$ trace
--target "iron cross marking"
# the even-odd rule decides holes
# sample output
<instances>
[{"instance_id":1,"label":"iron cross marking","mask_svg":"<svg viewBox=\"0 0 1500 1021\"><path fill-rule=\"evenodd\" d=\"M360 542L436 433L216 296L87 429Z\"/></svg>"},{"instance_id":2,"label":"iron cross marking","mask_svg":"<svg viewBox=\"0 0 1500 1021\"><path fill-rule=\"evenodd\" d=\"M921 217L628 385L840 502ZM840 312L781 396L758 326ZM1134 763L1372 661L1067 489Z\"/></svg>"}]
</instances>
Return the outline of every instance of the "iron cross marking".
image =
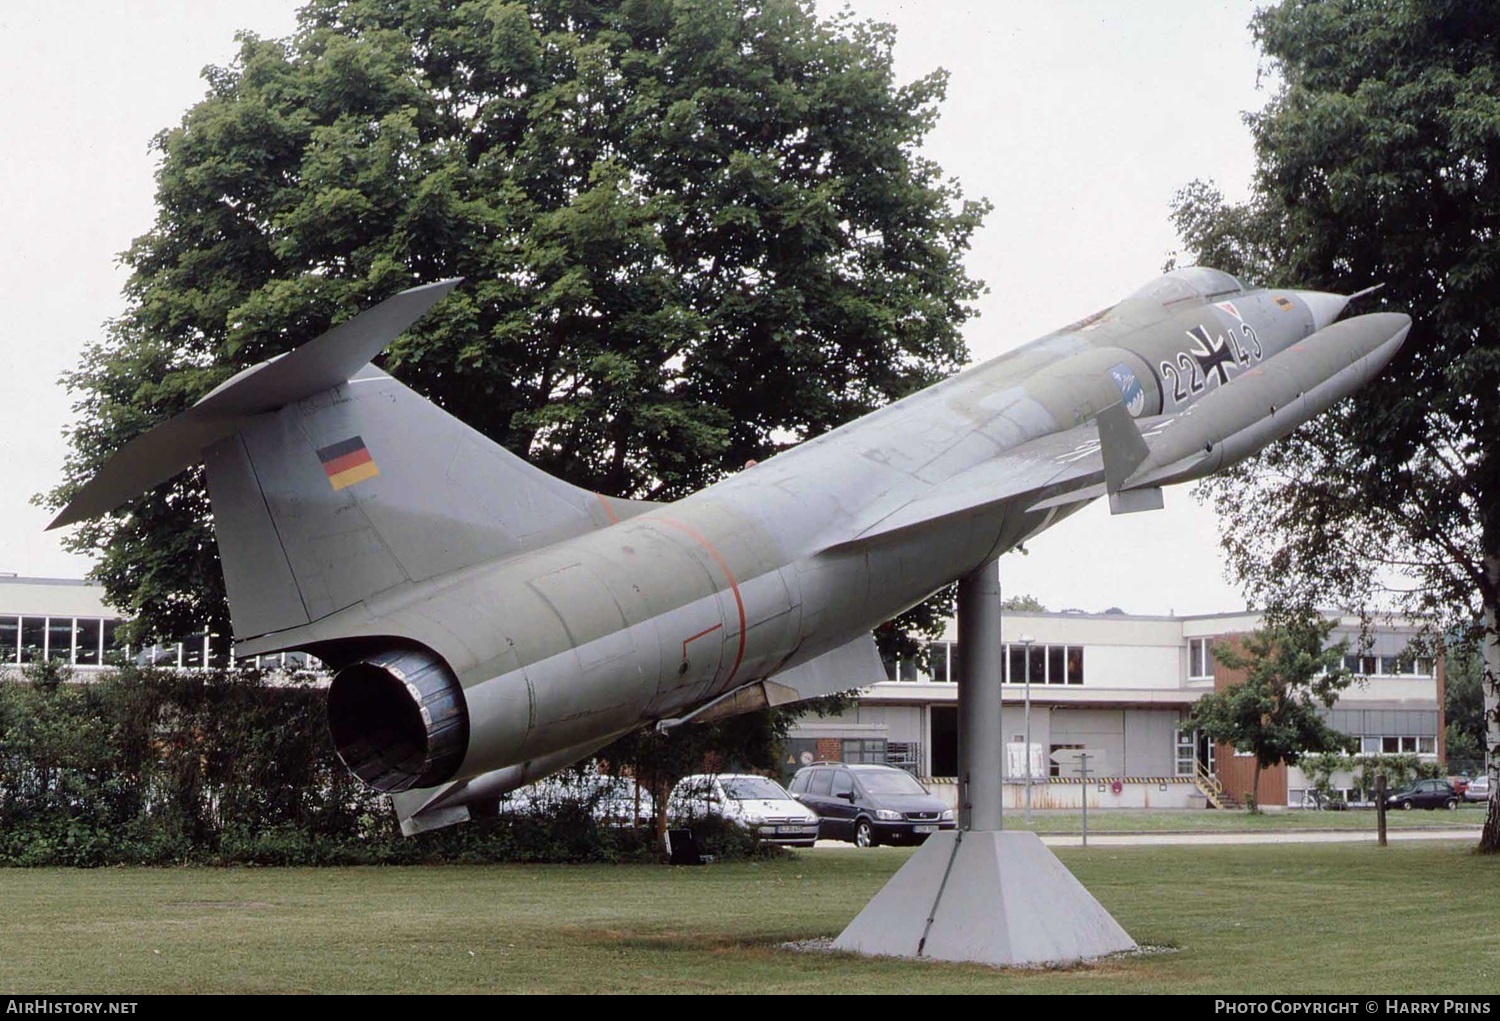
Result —
<instances>
[{"instance_id":1,"label":"iron cross marking","mask_svg":"<svg viewBox=\"0 0 1500 1021\"><path fill-rule=\"evenodd\" d=\"M1217 375L1220 385L1228 384L1229 380L1228 366L1238 364L1233 351L1222 338L1212 339L1204 326L1200 325L1188 333L1197 342L1191 353L1202 371L1206 380L1211 376Z\"/></svg>"}]
</instances>

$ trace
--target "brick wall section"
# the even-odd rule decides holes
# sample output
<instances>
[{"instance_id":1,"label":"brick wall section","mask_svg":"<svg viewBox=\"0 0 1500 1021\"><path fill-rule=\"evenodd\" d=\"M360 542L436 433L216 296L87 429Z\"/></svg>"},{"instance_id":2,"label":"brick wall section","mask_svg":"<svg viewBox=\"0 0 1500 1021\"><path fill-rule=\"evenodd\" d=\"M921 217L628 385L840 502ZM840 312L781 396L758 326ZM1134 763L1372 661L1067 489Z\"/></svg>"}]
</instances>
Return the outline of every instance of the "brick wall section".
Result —
<instances>
[{"instance_id":1,"label":"brick wall section","mask_svg":"<svg viewBox=\"0 0 1500 1021\"><path fill-rule=\"evenodd\" d=\"M841 761L842 753L842 743L840 738L818 738L816 748L817 759L824 761Z\"/></svg>"},{"instance_id":2,"label":"brick wall section","mask_svg":"<svg viewBox=\"0 0 1500 1021\"><path fill-rule=\"evenodd\" d=\"M1233 747L1226 744L1219 744L1215 750L1216 775L1228 794L1243 803L1247 795L1253 788L1256 763L1254 756L1238 756ZM1259 804L1264 805L1287 805L1287 768L1283 763L1262 771L1259 786ZM1242 682L1246 676L1244 671L1232 670L1216 660L1214 670L1215 691L1221 691L1233 684ZM1223 641L1238 645L1239 635L1224 635L1213 638L1214 644Z\"/></svg>"}]
</instances>

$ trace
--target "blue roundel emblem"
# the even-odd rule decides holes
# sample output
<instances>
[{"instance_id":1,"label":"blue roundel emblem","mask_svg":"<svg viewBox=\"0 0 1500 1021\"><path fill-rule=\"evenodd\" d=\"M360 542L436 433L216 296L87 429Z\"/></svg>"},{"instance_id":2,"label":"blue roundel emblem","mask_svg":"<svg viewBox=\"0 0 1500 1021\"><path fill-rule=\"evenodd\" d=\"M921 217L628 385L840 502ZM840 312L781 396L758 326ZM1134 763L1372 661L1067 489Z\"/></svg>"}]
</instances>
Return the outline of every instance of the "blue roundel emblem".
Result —
<instances>
[{"instance_id":1,"label":"blue roundel emblem","mask_svg":"<svg viewBox=\"0 0 1500 1021\"><path fill-rule=\"evenodd\" d=\"M1133 417L1139 417L1144 410L1145 396L1142 384L1130 368L1122 362L1110 368L1109 373L1119 389L1128 412Z\"/></svg>"}]
</instances>

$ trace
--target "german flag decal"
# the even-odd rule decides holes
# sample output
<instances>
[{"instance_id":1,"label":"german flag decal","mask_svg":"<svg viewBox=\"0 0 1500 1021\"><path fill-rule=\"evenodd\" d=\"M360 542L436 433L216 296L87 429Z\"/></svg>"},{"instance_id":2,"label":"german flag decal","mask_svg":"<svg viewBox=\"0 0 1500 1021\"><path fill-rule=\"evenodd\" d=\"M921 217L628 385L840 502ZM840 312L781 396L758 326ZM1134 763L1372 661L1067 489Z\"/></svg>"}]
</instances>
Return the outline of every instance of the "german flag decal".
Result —
<instances>
[{"instance_id":1,"label":"german flag decal","mask_svg":"<svg viewBox=\"0 0 1500 1021\"><path fill-rule=\"evenodd\" d=\"M370 453L361 437L356 436L318 450L317 454L334 490L338 491L380 474Z\"/></svg>"},{"instance_id":2,"label":"german flag decal","mask_svg":"<svg viewBox=\"0 0 1500 1021\"><path fill-rule=\"evenodd\" d=\"M1285 296L1277 296L1274 301L1282 311L1292 311L1295 307L1294 303Z\"/></svg>"}]
</instances>

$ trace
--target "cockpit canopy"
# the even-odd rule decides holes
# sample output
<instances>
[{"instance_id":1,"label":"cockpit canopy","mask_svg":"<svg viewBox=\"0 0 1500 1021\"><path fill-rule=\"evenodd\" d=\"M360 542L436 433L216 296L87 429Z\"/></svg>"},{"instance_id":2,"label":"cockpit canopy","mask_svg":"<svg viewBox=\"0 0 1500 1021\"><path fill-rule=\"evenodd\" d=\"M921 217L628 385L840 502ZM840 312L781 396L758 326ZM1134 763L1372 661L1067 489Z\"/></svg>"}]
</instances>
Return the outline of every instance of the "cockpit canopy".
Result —
<instances>
[{"instance_id":1,"label":"cockpit canopy","mask_svg":"<svg viewBox=\"0 0 1500 1021\"><path fill-rule=\"evenodd\" d=\"M1202 266L1194 266L1174 270L1155 280L1131 294L1127 300L1149 301L1163 305L1170 305L1183 300L1216 298L1225 295L1242 293L1245 289L1236 278L1222 271Z\"/></svg>"}]
</instances>

